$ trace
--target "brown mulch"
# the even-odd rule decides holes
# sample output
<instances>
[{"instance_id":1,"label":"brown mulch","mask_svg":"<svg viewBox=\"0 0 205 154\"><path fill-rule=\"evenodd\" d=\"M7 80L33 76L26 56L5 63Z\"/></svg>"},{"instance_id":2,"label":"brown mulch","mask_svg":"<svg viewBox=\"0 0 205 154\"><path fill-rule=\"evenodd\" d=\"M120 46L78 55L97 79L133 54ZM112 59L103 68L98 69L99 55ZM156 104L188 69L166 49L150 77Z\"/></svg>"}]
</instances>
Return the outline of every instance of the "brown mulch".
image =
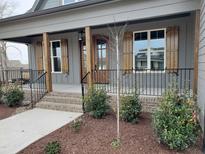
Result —
<instances>
[{"instance_id":1,"label":"brown mulch","mask_svg":"<svg viewBox=\"0 0 205 154\"><path fill-rule=\"evenodd\" d=\"M0 104L0 120L7 118L14 114L16 110L16 108L11 108L6 106L2 104Z\"/></svg>"},{"instance_id":2,"label":"brown mulch","mask_svg":"<svg viewBox=\"0 0 205 154\"><path fill-rule=\"evenodd\" d=\"M18 154L43 154L44 147L48 142L55 141L59 141L61 145L62 149L62 154L174 154L178 152L169 150L165 146L161 145L157 142L153 133L153 130L151 126L151 121L150 114L144 112L141 119L139 123L135 125L123 122L120 123L121 137L122 142L121 147L117 149L113 149L110 144L115 137L116 133L116 119L114 115L109 115L104 119L99 120L91 118L87 115L84 115L83 120L84 123L79 133L74 133L68 124L66 126L52 133L36 142L25 149ZM200 139L196 145L181 153L186 154L201 154L201 148L202 144Z\"/></svg>"}]
</instances>

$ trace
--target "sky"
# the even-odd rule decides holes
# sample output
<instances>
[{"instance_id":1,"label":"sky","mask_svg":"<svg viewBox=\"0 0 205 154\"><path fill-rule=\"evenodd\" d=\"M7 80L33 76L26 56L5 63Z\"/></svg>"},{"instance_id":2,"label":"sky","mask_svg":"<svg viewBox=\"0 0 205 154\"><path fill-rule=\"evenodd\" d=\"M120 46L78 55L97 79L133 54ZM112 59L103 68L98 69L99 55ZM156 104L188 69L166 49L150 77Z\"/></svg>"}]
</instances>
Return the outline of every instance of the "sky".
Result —
<instances>
[{"instance_id":1,"label":"sky","mask_svg":"<svg viewBox=\"0 0 205 154\"><path fill-rule=\"evenodd\" d=\"M23 44L12 43L8 43L7 55L9 60L19 60L24 64L28 64L28 55L27 46ZM32 6L35 0L9 0L15 3L15 7L16 7L14 11L13 15L17 15L22 14L29 10Z\"/></svg>"}]
</instances>

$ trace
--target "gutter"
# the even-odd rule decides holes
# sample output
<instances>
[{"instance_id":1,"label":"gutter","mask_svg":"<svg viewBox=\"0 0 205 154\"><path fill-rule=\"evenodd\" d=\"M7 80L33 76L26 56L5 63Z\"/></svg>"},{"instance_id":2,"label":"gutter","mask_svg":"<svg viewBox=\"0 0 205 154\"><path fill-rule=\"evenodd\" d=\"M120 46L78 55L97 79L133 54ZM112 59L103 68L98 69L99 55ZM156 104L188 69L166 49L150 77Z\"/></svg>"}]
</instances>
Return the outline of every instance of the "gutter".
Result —
<instances>
[{"instance_id":1,"label":"gutter","mask_svg":"<svg viewBox=\"0 0 205 154\"><path fill-rule=\"evenodd\" d=\"M119 1L117 0L85 0L87 1L83 1L67 5L65 5L53 8L43 10L32 12L28 12L24 14L11 17L2 19L0 20L0 24L11 22L24 19L28 19L29 18L42 16L46 15L53 14L65 11L77 9L86 7L96 5L103 4L107 2Z\"/></svg>"}]
</instances>

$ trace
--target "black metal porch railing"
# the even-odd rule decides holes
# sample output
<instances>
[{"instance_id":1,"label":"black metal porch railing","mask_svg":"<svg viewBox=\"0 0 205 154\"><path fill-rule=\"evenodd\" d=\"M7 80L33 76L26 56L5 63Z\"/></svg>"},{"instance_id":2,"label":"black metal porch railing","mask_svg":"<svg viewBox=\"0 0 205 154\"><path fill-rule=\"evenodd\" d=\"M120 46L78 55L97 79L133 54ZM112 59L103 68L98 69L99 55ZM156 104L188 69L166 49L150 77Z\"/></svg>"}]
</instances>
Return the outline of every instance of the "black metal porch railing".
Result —
<instances>
[{"instance_id":1,"label":"black metal porch railing","mask_svg":"<svg viewBox=\"0 0 205 154\"><path fill-rule=\"evenodd\" d=\"M31 102L33 108L34 104L41 100L46 94L47 93L46 82L46 76L47 72L45 72L41 74L38 78L33 80L33 81L30 82L30 86L31 98Z\"/></svg>"},{"instance_id":2,"label":"black metal porch railing","mask_svg":"<svg viewBox=\"0 0 205 154\"><path fill-rule=\"evenodd\" d=\"M30 100L32 107L37 102L47 93L46 84L46 72L43 71L45 70L34 70L30 69L14 68L16 69L12 69L0 70L0 85L16 84L17 85L23 90L30 93Z\"/></svg>"},{"instance_id":3,"label":"black metal porch railing","mask_svg":"<svg viewBox=\"0 0 205 154\"><path fill-rule=\"evenodd\" d=\"M120 92L121 94L125 94L138 93L139 95L160 96L171 86L176 86L178 89L180 93L184 93L186 91L190 91L191 94L192 92L192 86L194 73L194 69L192 68L179 68L177 69L158 69L152 70L142 69L138 69L120 70ZM109 70L93 70L91 73L94 85L96 89L103 89L109 93L116 93L117 91L117 70L115 69L111 69Z\"/></svg>"}]
</instances>

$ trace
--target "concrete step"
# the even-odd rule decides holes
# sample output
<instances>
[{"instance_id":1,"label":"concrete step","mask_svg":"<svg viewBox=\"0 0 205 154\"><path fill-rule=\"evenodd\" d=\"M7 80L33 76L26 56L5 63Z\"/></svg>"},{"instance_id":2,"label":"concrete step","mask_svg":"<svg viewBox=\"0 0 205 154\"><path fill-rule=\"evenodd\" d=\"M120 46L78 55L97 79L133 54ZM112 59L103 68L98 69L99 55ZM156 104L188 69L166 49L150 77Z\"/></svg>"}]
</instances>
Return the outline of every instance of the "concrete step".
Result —
<instances>
[{"instance_id":1,"label":"concrete step","mask_svg":"<svg viewBox=\"0 0 205 154\"><path fill-rule=\"evenodd\" d=\"M51 102L58 103L73 104L82 105L82 99L77 97L59 96L46 95L42 100L43 101Z\"/></svg>"},{"instance_id":2,"label":"concrete step","mask_svg":"<svg viewBox=\"0 0 205 154\"><path fill-rule=\"evenodd\" d=\"M57 103L49 102L42 101L38 103L37 102L36 107L39 108L54 110L64 111L71 112L77 112L81 113L83 112L82 109L82 105L70 104Z\"/></svg>"},{"instance_id":3,"label":"concrete step","mask_svg":"<svg viewBox=\"0 0 205 154\"><path fill-rule=\"evenodd\" d=\"M65 97L69 97L82 98L82 94L80 93L68 93L56 92L52 92L46 95L49 96L58 96Z\"/></svg>"}]
</instances>

